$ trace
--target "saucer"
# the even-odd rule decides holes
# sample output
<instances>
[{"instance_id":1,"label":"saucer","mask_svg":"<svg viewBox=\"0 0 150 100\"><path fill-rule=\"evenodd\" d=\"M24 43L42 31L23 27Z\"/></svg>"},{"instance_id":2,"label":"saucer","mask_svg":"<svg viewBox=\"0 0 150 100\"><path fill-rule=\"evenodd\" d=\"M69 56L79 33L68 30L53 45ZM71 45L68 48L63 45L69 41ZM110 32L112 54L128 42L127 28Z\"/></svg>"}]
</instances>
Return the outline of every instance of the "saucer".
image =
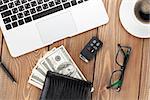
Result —
<instances>
[{"instance_id":1,"label":"saucer","mask_svg":"<svg viewBox=\"0 0 150 100\"><path fill-rule=\"evenodd\" d=\"M120 20L123 26L128 32L134 36L138 37L139 38L150 38L150 24L145 24L139 21L134 14L134 10L135 2L136 4L137 0L122 0L122 2L120 8L119 14L120 18Z\"/></svg>"}]
</instances>

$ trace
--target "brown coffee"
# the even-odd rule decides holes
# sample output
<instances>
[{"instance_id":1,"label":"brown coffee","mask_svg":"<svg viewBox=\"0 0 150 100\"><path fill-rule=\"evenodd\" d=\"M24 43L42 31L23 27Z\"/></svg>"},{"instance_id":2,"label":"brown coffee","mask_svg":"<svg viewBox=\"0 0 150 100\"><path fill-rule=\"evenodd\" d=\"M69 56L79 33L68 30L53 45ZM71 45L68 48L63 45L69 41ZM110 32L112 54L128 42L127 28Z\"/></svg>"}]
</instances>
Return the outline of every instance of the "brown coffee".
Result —
<instances>
[{"instance_id":1,"label":"brown coffee","mask_svg":"<svg viewBox=\"0 0 150 100\"><path fill-rule=\"evenodd\" d=\"M136 18L143 23L150 23L150 1L148 0L141 0L137 1L136 5L135 3L134 11Z\"/></svg>"}]
</instances>

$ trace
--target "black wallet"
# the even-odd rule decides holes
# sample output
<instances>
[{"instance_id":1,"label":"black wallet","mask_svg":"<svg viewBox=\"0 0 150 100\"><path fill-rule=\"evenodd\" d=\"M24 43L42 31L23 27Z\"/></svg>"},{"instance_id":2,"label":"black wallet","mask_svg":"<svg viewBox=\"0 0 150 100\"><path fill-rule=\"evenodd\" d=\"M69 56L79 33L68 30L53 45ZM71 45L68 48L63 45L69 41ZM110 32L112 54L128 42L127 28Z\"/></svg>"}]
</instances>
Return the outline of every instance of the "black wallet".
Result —
<instances>
[{"instance_id":1,"label":"black wallet","mask_svg":"<svg viewBox=\"0 0 150 100\"><path fill-rule=\"evenodd\" d=\"M49 71L48 70L46 77L44 85L41 93L40 100L91 100L91 95L92 83L88 81L85 81L77 79L64 75L63 75Z\"/></svg>"}]
</instances>

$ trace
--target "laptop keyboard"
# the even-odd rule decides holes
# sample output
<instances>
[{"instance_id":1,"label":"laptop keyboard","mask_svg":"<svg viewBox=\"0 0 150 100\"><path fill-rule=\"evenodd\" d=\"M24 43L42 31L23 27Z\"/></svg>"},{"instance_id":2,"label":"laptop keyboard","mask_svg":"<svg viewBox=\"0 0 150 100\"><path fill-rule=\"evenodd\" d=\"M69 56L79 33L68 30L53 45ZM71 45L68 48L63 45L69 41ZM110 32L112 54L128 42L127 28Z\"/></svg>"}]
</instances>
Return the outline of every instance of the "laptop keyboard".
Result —
<instances>
[{"instance_id":1,"label":"laptop keyboard","mask_svg":"<svg viewBox=\"0 0 150 100\"><path fill-rule=\"evenodd\" d=\"M0 0L0 13L3 19L3 21L7 30L9 30L11 29L19 26L33 21L43 17L54 13L71 7L85 2L89 0Z\"/></svg>"}]
</instances>

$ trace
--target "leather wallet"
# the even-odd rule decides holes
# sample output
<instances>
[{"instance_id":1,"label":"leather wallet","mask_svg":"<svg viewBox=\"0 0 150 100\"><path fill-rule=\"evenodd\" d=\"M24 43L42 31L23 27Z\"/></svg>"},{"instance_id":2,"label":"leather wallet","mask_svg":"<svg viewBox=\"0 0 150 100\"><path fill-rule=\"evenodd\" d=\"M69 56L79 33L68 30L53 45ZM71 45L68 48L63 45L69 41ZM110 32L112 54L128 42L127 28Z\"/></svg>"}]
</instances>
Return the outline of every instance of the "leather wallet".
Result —
<instances>
[{"instance_id":1,"label":"leather wallet","mask_svg":"<svg viewBox=\"0 0 150 100\"><path fill-rule=\"evenodd\" d=\"M64 75L59 74L54 72L48 71L46 77L44 85L41 93L40 100L91 100L91 95L92 83L88 81L85 81L77 79Z\"/></svg>"}]
</instances>

